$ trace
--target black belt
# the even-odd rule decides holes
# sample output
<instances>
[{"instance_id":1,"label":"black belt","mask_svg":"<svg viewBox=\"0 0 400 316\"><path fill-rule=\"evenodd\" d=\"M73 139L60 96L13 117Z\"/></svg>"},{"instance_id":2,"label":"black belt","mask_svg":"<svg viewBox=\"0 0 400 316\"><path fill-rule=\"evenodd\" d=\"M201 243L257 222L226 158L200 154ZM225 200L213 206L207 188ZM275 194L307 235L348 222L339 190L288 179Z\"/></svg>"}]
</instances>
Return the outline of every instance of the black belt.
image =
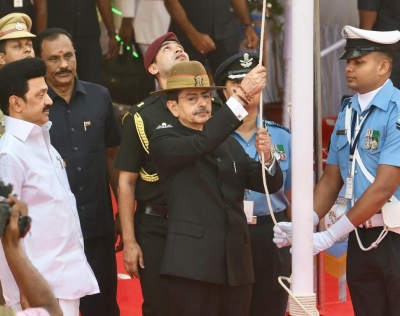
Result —
<instances>
[{"instance_id":1,"label":"black belt","mask_svg":"<svg viewBox=\"0 0 400 316\"><path fill-rule=\"evenodd\" d=\"M256 218L256 222L255 224L251 224L249 223L250 226L258 225L262 225L273 224L273 221L271 215L262 215L260 216L253 216ZM281 212L274 213L276 221L278 222L285 218L285 211L279 211Z\"/></svg>"},{"instance_id":2,"label":"black belt","mask_svg":"<svg viewBox=\"0 0 400 316\"><path fill-rule=\"evenodd\" d=\"M156 216L167 218L168 216L168 211L167 206L162 205L158 204L154 204L142 202L138 202L137 205L137 210L139 213Z\"/></svg>"}]
</instances>

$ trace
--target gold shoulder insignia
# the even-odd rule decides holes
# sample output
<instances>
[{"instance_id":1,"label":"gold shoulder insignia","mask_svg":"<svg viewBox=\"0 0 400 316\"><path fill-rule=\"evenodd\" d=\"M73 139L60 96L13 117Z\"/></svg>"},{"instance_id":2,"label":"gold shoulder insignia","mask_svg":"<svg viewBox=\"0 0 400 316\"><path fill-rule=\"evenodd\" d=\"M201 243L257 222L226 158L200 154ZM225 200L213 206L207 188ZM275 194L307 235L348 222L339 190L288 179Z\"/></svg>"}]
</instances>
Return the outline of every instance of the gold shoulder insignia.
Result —
<instances>
[{"instance_id":1,"label":"gold shoulder insignia","mask_svg":"<svg viewBox=\"0 0 400 316\"><path fill-rule=\"evenodd\" d=\"M122 125L124 122L125 118L129 115L133 116L132 115L128 110L127 114L126 112L122 119Z\"/></svg>"},{"instance_id":2,"label":"gold shoulder insignia","mask_svg":"<svg viewBox=\"0 0 400 316\"><path fill-rule=\"evenodd\" d=\"M143 147L148 154L149 154L149 148L148 150L149 142L145 132L144 125L143 121L141 117L138 113L135 113L134 118L135 123L137 131L139 137Z\"/></svg>"},{"instance_id":3,"label":"gold shoulder insignia","mask_svg":"<svg viewBox=\"0 0 400 316\"><path fill-rule=\"evenodd\" d=\"M139 114L135 112L134 119L138 135L143 147L145 151L149 154L149 150L148 145L149 147L149 142L145 132L143 120ZM155 182L159 180L159 179L156 173L154 174L149 174L145 171L143 167L142 167L140 171L140 176L144 181L149 182Z\"/></svg>"}]
</instances>

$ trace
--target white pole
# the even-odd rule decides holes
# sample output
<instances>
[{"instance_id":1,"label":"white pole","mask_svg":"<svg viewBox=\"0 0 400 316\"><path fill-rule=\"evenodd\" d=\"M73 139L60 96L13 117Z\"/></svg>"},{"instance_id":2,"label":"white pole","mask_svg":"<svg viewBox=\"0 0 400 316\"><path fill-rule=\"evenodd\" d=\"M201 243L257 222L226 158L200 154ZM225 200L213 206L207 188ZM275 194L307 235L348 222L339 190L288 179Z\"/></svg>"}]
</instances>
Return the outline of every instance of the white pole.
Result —
<instances>
[{"instance_id":1,"label":"white pole","mask_svg":"<svg viewBox=\"0 0 400 316\"><path fill-rule=\"evenodd\" d=\"M314 31L313 27L314 17L314 0L292 0L292 131L293 173L292 198L293 202L292 209L293 230L292 247L292 290L295 297L315 296L313 278L313 254L312 241L313 227L312 222L313 200L313 95L313 69Z\"/></svg>"}]
</instances>

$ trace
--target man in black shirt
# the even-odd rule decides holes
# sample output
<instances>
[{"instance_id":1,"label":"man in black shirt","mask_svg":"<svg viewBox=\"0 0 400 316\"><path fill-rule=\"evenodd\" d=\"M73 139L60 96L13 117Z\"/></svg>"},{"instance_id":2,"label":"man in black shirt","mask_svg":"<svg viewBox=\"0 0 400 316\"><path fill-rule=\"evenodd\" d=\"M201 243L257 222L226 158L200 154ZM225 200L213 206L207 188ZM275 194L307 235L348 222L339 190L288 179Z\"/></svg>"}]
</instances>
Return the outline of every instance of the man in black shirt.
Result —
<instances>
[{"instance_id":1,"label":"man in black shirt","mask_svg":"<svg viewBox=\"0 0 400 316\"><path fill-rule=\"evenodd\" d=\"M121 147L115 165L120 171L118 193L118 205L123 235L125 268L130 276L140 278L142 291L144 299L142 310L144 316L155 316L170 315L166 280L159 277L160 267L165 245L167 229L167 213L166 200L149 154L148 141L153 131L160 126L175 124L176 118L172 116L166 105L166 98L162 96L152 96L132 107L123 120L123 129ZM149 47L145 56L144 64L149 74L156 78L161 88L165 88L166 79L171 68L175 63L188 60L188 57L174 33L168 33L155 40ZM135 200L137 201L136 211L134 216Z\"/></svg>"},{"instance_id":2,"label":"man in black shirt","mask_svg":"<svg viewBox=\"0 0 400 316\"><path fill-rule=\"evenodd\" d=\"M400 2L391 0L358 0L358 6L360 21L360 28L362 29L380 31L389 31L400 30ZM396 88L400 89L400 54L398 53L394 62L390 78ZM397 51L400 52L400 41L397 44Z\"/></svg>"},{"instance_id":3,"label":"man in black shirt","mask_svg":"<svg viewBox=\"0 0 400 316\"><path fill-rule=\"evenodd\" d=\"M47 23L42 23L37 29L38 34L48 28L60 28L64 29L72 35L74 46L76 50L76 57L78 62L77 73L79 79L95 83L100 83L101 73L102 53L100 43L100 29L96 5L99 10L103 21L107 29L109 38L108 51L107 58L111 58L117 55L118 46L115 37L116 33L111 8L111 0L47 0Z\"/></svg>"},{"instance_id":4,"label":"man in black shirt","mask_svg":"<svg viewBox=\"0 0 400 316\"><path fill-rule=\"evenodd\" d=\"M118 171L112 167L119 148L120 140L120 129L114 113L112 102L107 89L98 85L79 80L75 77L76 73L76 59L70 34L64 30L58 29L48 29L37 36L38 55L45 61L47 67L46 80L49 87L49 94L53 101L50 119L53 123L53 129L50 133L52 144L61 155L66 164L66 169L71 190L75 195L84 239L85 253L88 261L97 279L101 294L87 296L81 299L80 308L82 316L119 316L119 310L116 300L117 278L114 244L113 218L110 188L116 193L118 181Z\"/></svg>"}]
</instances>

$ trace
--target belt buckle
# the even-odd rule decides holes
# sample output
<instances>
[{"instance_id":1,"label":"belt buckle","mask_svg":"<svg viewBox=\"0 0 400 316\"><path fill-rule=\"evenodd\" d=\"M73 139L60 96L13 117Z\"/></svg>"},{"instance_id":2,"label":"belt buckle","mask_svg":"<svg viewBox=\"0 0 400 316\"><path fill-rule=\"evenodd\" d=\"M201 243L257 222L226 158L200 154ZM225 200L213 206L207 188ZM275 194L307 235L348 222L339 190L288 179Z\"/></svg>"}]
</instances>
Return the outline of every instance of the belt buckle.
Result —
<instances>
[{"instance_id":1,"label":"belt buckle","mask_svg":"<svg viewBox=\"0 0 400 316\"><path fill-rule=\"evenodd\" d=\"M368 219L367 221L363 223L363 227L367 229L369 229L373 227L372 224L372 223L371 219Z\"/></svg>"},{"instance_id":2,"label":"belt buckle","mask_svg":"<svg viewBox=\"0 0 400 316\"><path fill-rule=\"evenodd\" d=\"M257 216L252 216L252 221L247 223L250 225L256 225L257 223Z\"/></svg>"}]
</instances>

